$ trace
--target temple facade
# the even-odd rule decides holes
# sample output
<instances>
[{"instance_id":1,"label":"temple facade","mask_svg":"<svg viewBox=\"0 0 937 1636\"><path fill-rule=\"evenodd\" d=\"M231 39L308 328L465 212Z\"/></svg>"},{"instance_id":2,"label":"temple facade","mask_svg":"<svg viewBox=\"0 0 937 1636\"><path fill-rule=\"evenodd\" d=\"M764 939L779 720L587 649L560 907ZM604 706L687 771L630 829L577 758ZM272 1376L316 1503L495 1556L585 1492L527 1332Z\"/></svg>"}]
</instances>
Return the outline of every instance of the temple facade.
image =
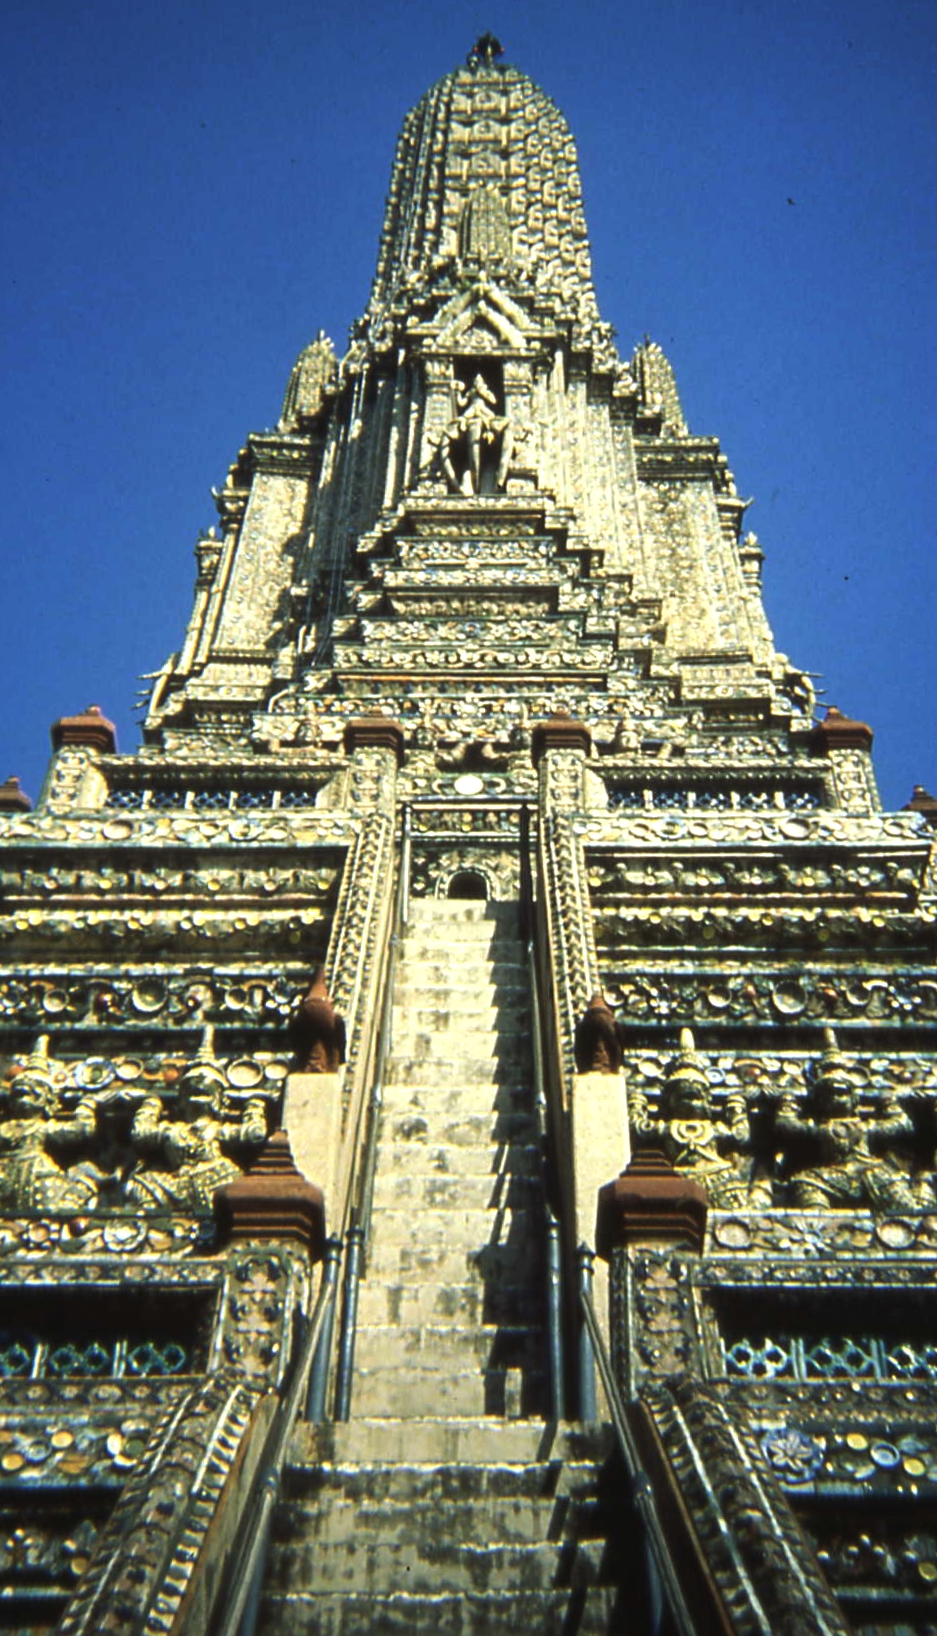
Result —
<instances>
[{"instance_id":1,"label":"temple facade","mask_svg":"<svg viewBox=\"0 0 937 1636\"><path fill-rule=\"evenodd\" d=\"M341 357L321 330L295 363L276 428L249 436L215 497L220 523L197 541L193 610L180 647L153 676L141 749L118 755L113 727L96 705L55 722L49 775L33 812L13 780L0 789L4 959L0 980L4 1075L0 1115L0 1628L74 1636L375 1636L379 1633L609 1632L617 1636L932 1636L937 1627L937 979L932 802L881 811L866 725L833 708L818 720L809 677L776 648L761 601L762 550L717 439L690 432L670 362L650 339L622 358L596 304L574 141L556 106L485 37L406 116L395 155L371 298Z\"/></svg>"}]
</instances>

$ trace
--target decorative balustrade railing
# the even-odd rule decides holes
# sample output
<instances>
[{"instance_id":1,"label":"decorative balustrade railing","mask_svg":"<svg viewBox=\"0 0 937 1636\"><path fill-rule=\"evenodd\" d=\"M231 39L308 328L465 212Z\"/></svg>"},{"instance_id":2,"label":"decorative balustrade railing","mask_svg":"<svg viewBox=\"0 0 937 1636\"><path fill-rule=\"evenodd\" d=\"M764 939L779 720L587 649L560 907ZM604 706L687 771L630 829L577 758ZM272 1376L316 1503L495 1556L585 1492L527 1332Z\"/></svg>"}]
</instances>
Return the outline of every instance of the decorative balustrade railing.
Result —
<instances>
[{"instance_id":1,"label":"decorative balustrade railing","mask_svg":"<svg viewBox=\"0 0 937 1636\"><path fill-rule=\"evenodd\" d=\"M206 1636L251 1636L256 1626L267 1559L272 1518L279 1496L282 1473L295 1424L308 1400L311 1375L323 1333L335 1300L336 1284L323 1276L315 1305L288 1386L267 1437L255 1484L242 1512L241 1527L228 1559L234 1566L229 1582L223 1586Z\"/></svg>"},{"instance_id":2,"label":"decorative balustrade railing","mask_svg":"<svg viewBox=\"0 0 937 1636\"><path fill-rule=\"evenodd\" d=\"M650 1481L643 1467L638 1447L629 1423L627 1410L618 1385L590 1294L580 1289L580 1302L582 1315L611 1414L617 1441L629 1480L631 1503L644 1537L645 1591L648 1636L662 1636L668 1607L678 1636L697 1636L697 1624L688 1606L672 1562Z\"/></svg>"},{"instance_id":3,"label":"decorative balustrade railing","mask_svg":"<svg viewBox=\"0 0 937 1636\"><path fill-rule=\"evenodd\" d=\"M383 1099L384 1080L392 1043L393 992L400 940L405 929L409 906L409 882L411 862L411 813L408 805L403 806L401 816L400 852L392 926L384 978L377 1051L367 1113L364 1144L358 1171L357 1195L346 1236L345 1270L342 1295L342 1310L335 1383L334 1414L335 1420L346 1421L350 1414L360 1280L365 1271L371 1220L379 1128Z\"/></svg>"},{"instance_id":4,"label":"decorative balustrade railing","mask_svg":"<svg viewBox=\"0 0 937 1636\"><path fill-rule=\"evenodd\" d=\"M619 782L608 780L608 802L611 810L766 811L798 812L814 810L823 806L823 792L819 786L773 785L753 785L749 787L719 783L695 784Z\"/></svg>"},{"instance_id":5,"label":"decorative balustrade railing","mask_svg":"<svg viewBox=\"0 0 937 1636\"><path fill-rule=\"evenodd\" d=\"M741 1337L724 1348L726 1374L755 1380L820 1381L856 1379L887 1381L937 1382L937 1344L921 1340L889 1340L878 1337L832 1335L808 1337L780 1333L770 1336L765 1334Z\"/></svg>"},{"instance_id":6,"label":"decorative balustrade railing","mask_svg":"<svg viewBox=\"0 0 937 1636\"><path fill-rule=\"evenodd\" d=\"M6 1337L0 1334L0 1379L133 1378L189 1374L193 1367L190 1350L176 1342L155 1339L86 1339L64 1340L52 1343L30 1336Z\"/></svg>"}]
</instances>

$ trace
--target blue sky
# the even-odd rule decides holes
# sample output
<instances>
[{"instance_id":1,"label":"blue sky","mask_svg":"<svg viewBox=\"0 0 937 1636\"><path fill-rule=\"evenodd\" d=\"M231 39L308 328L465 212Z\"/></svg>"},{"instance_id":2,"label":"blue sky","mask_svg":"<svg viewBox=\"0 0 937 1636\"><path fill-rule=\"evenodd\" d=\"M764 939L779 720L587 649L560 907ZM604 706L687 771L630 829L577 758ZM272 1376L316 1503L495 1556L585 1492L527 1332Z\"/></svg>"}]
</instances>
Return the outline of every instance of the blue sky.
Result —
<instances>
[{"instance_id":1,"label":"blue sky","mask_svg":"<svg viewBox=\"0 0 937 1636\"><path fill-rule=\"evenodd\" d=\"M135 680L178 646L191 601L195 536L215 518L210 496L249 431L275 424L292 359L321 325L339 345L367 297L395 136L404 110L489 27L567 115L578 141L599 300L625 354L646 331L672 356L691 429L720 436L766 552L765 600L779 647L822 678L826 701L871 722L885 804L903 805L916 781L937 789L937 687L932 656L937 534L933 490L937 356L937 9L932 0L657 0L655 6L486 0L467 7L284 0L262 9L239 0L14 4L6 5L2 178L8 264L3 295L3 655L8 709L0 733L0 777L16 771L35 798L46 766L50 721L94 700L117 722L122 750L135 748Z\"/></svg>"}]
</instances>

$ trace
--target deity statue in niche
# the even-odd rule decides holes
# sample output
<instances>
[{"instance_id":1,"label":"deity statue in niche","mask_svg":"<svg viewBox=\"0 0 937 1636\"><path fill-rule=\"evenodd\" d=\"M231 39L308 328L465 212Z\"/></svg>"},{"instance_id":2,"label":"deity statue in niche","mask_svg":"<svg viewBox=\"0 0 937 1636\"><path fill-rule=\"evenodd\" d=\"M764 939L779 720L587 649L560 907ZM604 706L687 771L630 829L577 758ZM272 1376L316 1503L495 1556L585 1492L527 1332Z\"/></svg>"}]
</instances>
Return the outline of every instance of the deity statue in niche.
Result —
<instances>
[{"instance_id":1,"label":"deity statue in niche","mask_svg":"<svg viewBox=\"0 0 937 1636\"><path fill-rule=\"evenodd\" d=\"M795 1095L782 1096L775 1125L780 1148L779 1171L792 1203L801 1208L871 1208L886 1212L932 1208L935 1201L926 1181L911 1177L908 1151L914 1134L913 1123L894 1095L882 1093L875 1112L862 1111L854 1072L839 1049L833 1029L825 1029L825 1046L805 1111Z\"/></svg>"},{"instance_id":2,"label":"deity statue in niche","mask_svg":"<svg viewBox=\"0 0 937 1636\"><path fill-rule=\"evenodd\" d=\"M106 1179L90 1161L65 1169L65 1163L93 1141L96 1134L97 1108L95 1096L83 1097L69 1118L55 1117L57 1095L48 1053L48 1038L40 1035L31 1053L14 1073L5 1096L0 1125L0 1210L15 1215L27 1212L71 1213L94 1209L99 1185Z\"/></svg>"},{"instance_id":3,"label":"deity statue in niche","mask_svg":"<svg viewBox=\"0 0 937 1636\"><path fill-rule=\"evenodd\" d=\"M127 1197L144 1208L179 1209L201 1215L211 1211L214 1192L220 1187L240 1177L243 1171L234 1154L248 1160L268 1136L264 1098L250 1098L235 1112L223 1072L215 1060L211 1028L206 1028L200 1049L179 1080L177 1112L169 1117L160 1097L149 1097L141 1104L133 1123L130 1139L135 1155L142 1163L127 1182Z\"/></svg>"},{"instance_id":4,"label":"deity statue in niche","mask_svg":"<svg viewBox=\"0 0 937 1636\"><path fill-rule=\"evenodd\" d=\"M515 436L511 421L498 412L498 396L479 370L467 384L456 380L455 393L457 415L446 428L441 445L442 469L451 492L469 495L504 491L515 444Z\"/></svg>"},{"instance_id":5,"label":"deity statue in niche","mask_svg":"<svg viewBox=\"0 0 937 1636\"><path fill-rule=\"evenodd\" d=\"M691 1178L705 1188L711 1207L719 1209L749 1208L771 1204L771 1179L755 1155L746 1100L739 1094L727 1096L723 1112L714 1108L711 1084L690 1028L680 1030L680 1051L672 1061L662 1085L658 1116L651 1116L646 1095L629 1091L630 1124L636 1142L660 1146L676 1171Z\"/></svg>"}]
</instances>

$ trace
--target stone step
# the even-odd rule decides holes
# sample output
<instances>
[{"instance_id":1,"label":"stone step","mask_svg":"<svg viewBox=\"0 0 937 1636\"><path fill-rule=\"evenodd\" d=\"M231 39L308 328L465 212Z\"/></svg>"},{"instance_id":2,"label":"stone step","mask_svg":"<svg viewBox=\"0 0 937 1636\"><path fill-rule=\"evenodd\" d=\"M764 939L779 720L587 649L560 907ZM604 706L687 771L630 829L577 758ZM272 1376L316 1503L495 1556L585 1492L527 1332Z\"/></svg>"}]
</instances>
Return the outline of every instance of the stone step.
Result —
<instances>
[{"instance_id":1,"label":"stone step","mask_svg":"<svg viewBox=\"0 0 937 1636\"><path fill-rule=\"evenodd\" d=\"M593 1517L601 1504L603 1456L586 1459L557 1457L526 1462L518 1459L458 1460L359 1460L348 1463L337 1459L316 1463L290 1463L284 1474L284 1497L311 1519L315 1510L326 1512L336 1506L362 1505L386 1512L392 1521L399 1511L422 1505L442 1506L458 1503L530 1507L560 1526L577 1507ZM474 1442L489 1428L492 1434L508 1434L542 1422L496 1420L478 1421ZM368 1421L376 1431L372 1443L383 1440L377 1428L397 1425L392 1421ZM482 1531L466 1538L495 1537ZM496 1435L487 1441L497 1447Z\"/></svg>"},{"instance_id":2,"label":"stone step","mask_svg":"<svg viewBox=\"0 0 937 1636\"><path fill-rule=\"evenodd\" d=\"M432 1036L467 1029L487 1035L496 1035L506 1030L529 1031L530 1009L528 996L522 995L489 1004L486 998L480 998L474 994L454 995L450 993L446 1003L424 1005L410 1004L406 1007L395 1007L393 1022L395 1038L406 1032Z\"/></svg>"},{"instance_id":3,"label":"stone step","mask_svg":"<svg viewBox=\"0 0 937 1636\"><path fill-rule=\"evenodd\" d=\"M536 1117L521 1104L516 1109L468 1111L447 1113L429 1104L412 1103L401 1108L391 1108L383 1114L381 1128L381 1144L396 1146L411 1143L421 1148L440 1141L451 1147L471 1147L487 1155L504 1143L530 1142L539 1135Z\"/></svg>"},{"instance_id":4,"label":"stone step","mask_svg":"<svg viewBox=\"0 0 937 1636\"><path fill-rule=\"evenodd\" d=\"M425 1505L436 1507L458 1503L525 1508L560 1525L577 1507L594 1517L603 1502L603 1462L594 1459L576 1460L558 1458L527 1463L517 1460L474 1462L464 1459L440 1463L426 1460L342 1462L335 1460L319 1464L291 1463L284 1472L284 1498L316 1527L312 1515L340 1506L366 1505L376 1513L383 1508L392 1522L398 1511ZM482 1433L487 1425L494 1433L513 1432L542 1422L489 1420L476 1422ZM368 1426L379 1427L397 1422L368 1421ZM473 1538L493 1537L482 1531Z\"/></svg>"},{"instance_id":5,"label":"stone step","mask_svg":"<svg viewBox=\"0 0 937 1636\"><path fill-rule=\"evenodd\" d=\"M403 967L428 960L445 961L451 970L453 960L457 959L457 970L461 971L465 966L475 969L485 965L507 963L525 971L529 968L526 948L519 941L501 936L496 937L468 938L459 935L455 930L444 929L436 933L410 931L399 946L398 965Z\"/></svg>"},{"instance_id":6,"label":"stone step","mask_svg":"<svg viewBox=\"0 0 937 1636\"><path fill-rule=\"evenodd\" d=\"M346 1546L369 1536L391 1544L407 1545L422 1541L434 1546L447 1540L473 1541L494 1540L506 1545L524 1545L547 1541L601 1538L607 1525L606 1511L594 1496L594 1476L580 1499L568 1493L557 1494L549 1468L531 1467L532 1491L529 1495L512 1492L501 1494L486 1482L473 1494L472 1477L488 1478L485 1468L460 1467L442 1474L438 1467L409 1472L411 1492L405 1499L376 1492L377 1471L358 1468L336 1474L338 1480L302 1499L288 1499L277 1508L276 1540L294 1544L300 1542Z\"/></svg>"},{"instance_id":7,"label":"stone step","mask_svg":"<svg viewBox=\"0 0 937 1636\"><path fill-rule=\"evenodd\" d=\"M473 1083L487 1079L496 1083L502 1081L508 1070L517 1082L532 1079L531 1049L527 1038L506 1034L487 1037L479 1031L472 1035L460 1030L449 1035L406 1037L394 1036L388 1070L394 1065L399 1079L405 1077L398 1066L402 1063L432 1067L438 1078L457 1081L469 1075Z\"/></svg>"},{"instance_id":8,"label":"stone step","mask_svg":"<svg viewBox=\"0 0 937 1636\"><path fill-rule=\"evenodd\" d=\"M483 954L461 946L451 949L441 945L424 951L412 951L412 959L401 950L396 967L395 983L405 986L445 989L463 1003L468 1003L486 988L516 990L529 998L529 968L526 958L510 948L495 947Z\"/></svg>"},{"instance_id":9,"label":"stone step","mask_svg":"<svg viewBox=\"0 0 937 1636\"><path fill-rule=\"evenodd\" d=\"M453 960L445 948L420 960L399 960L394 978L394 999L398 993L426 993L437 1000L438 996L450 996L456 1005L479 1005L483 999L488 1006L506 998L519 998L530 1001L530 981L526 964L520 960L486 960L476 963L461 955L461 960Z\"/></svg>"},{"instance_id":10,"label":"stone step","mask_svg":"<svg viewBox=\"0 0 937 1636\"><path fill-rule=\"evenodd\" d=\"M526 984L513 983L509 986L490 982L487 977L477 984L439 986L419 981L415 973L404 989L405 1004L396 1006L395 1021L400 1025L414 1024L429 1032L439 1031L432 1018L443 1014L448 1020L447 1026L485 1027L489 1031L498 1031L513 1020L530 1014L530 994Z\"/></svg>"},{"instance_id":11,"label":"stone step","mask_svg":"<svg viewBox=\"0 0 937 1636\"><path fill-rule=\"evenodd\" d=\"M437 1595L442 1584L447 1594L483 1593L493 1591L525 1592L549 1590L571 1585L600 1583L602 1550L596 1542L584 1541L560 1547L553 1543L501 1544L459 1544L450 1540L419 1540L411 1544L377 1542L367 1538L357 1539L354 1551L348 1551L346 1541L333 1548L327 1543L304 1542L276 1545L271 1555L268 1583L271 1592L287 1591L298 1585L314 1587L319 1595L334 1591L388 1594L405 1585L412 1595Z\"/></svg>"},{"instance_id":12,"label":"stone step","mask_svg":"<svg viewBox=\"0 0 937 1636\"><path fill-rule=\"evenodd\" d=\"M381 1234L372 1241L368 1256L368 1279L377 1285L399 1282L414 1283L419 1280L457 1285L479 1278L486 1286L518 1283L525 1279L533 1280L537 1289L543 1287L544 1271L543 1237L534 1236L526 1242L457 1246L443 1238L434 1244L428 1244L417 1236L408 1243L392 1242Z\"/></svg>"},{"instance_id":13,"label":"stone step","mask_svg":"<svg viewBox=\"0 0 937 1636\"><path fill-rule=\"evenodd\" d=\"M353 1595L281 1594L265 1597L257 1636L363 1636L519 1636L520 1631L545 1636L606 1636L612 1593L602 1586L585 1590L511 1594L506 1592L450 1594L444 1590L424 1596L398 1590L389 1596ZM574 1623L570 1623L571 1606L575 1607Z\"/></svg>"},{"instance_id":14,"label":"stone step","mask_svg":"<svg viewBox=\"0 0 937 1636\"><path fill-rule=\"evenodd\" d=\"M531 1052L527 1039L503 1035L487 1036L460 1030L447 1037L416 1036L415 1041L393 1035L392 1052L387 1064L387 1074L406 1081L418 1069L431 1068L438 1081L443 1076L450 1082L500 1082L509 1071L517 1081L532 1077Z\"/></svg>"},{"instance_id":15,"label":"stone step","mask_svg":"<svg viewBox=\"0 0 937 1636\"><path fill-rule=\"evenodd\" d=\"M404 933L401 946L406 950L413 946L424 947L450 945L472 949L508 945L523 954L525 946L515 927L496 924L490 921L476 921L454 920L441 925L435 922L411 918Z\"/></svg>"},{"instance_id":16,"label":"stone step","mask_svg":"<svg viewBox=\"0 0 937 1636\"><path fill-rule=\"evenodd\" d=\"M487 1109L492 1113L531 1110L533 1092L528 1076L516 1071L511 1078L503 1080L461 1077L440 1071L439 1065L419 1065L426 1083L416 1082L391 1059L388 1066L383 1092L385 1109L397 1110L405 1108L428 1112L437 1117L462 1111L475 1115Z\"/></svg>"},{"instance_id":17,"label":"stone step","mask_svg":"<svg viewBox=\"0 0 937 1636\"><path fill-rule=\"evenodd\" d=\"M398 977L394 990L394 1021L406 1027L408 1020L427 1010L444 1010L449 1016L449 1027L463 1026L474 1029L484 1025L487 1031L499 1031L519 1014L529 1014L530 997L528 983L520 980L490 981L487 975L465 986L437 981L429 970L425 975L413 973L406 981Z\"/></svg>"},{"instance_id":18,"label":"stone step","mask_svg":"<svg viewBox=\"0 0 937 1636\"><path fill-rule=\"evenodd\" d=\"M422 1176L383 1171L383 1152L379 1147L377 1172L374 1188L375 1207L405 1207L408 1203L419 1209L425 1206L440 1208L450 1205L459 1209L499 1209L506 1206L525 1208L534 1206L543 1194L539 1175L521 1175L504 1172L495 1175L431 1174Z\"/></svg>"},{"instance_id":19,"label":"stone step","mask_svg":"<svg viewBox=\"0 0 937 1636\"><path fill-rule=\"evenodd\" d=\"M538 1176L541 1169L541 1149L538 1141L523 1143L486 1142L476 1145L437 1142L426 1135L424 1140L405 1137L396 1140L389 1138L378 1142L379 1173L384 1176L391 1174L419 1176L488 1176L492 1181L499 1175Z\"/></svg>"},{"instance_id":20,"label":"stone step","mask_svg":"<svg viewBox=\"0 0 937 1636\"><path fill-rule=\"evenodd\" d=\"M522 1056L515 1051L512 1061L511 1053L506 1053L507 1060L503 1063L496 1058L466 1059L454 1052L451 1060L423 1061L399 1055L393 1050L387 1062L386 1073L388 1085L399 1084L403 1086L426 1087L445 1085L446 1089L456 1093L471 1086L490 1084L497 1087L507 1081L518 1087L523 1080L531 1078L526 1051Z\"/></svg>"},{"instance_id":21,"label":"stone step","mask_svg":"<svg viewBox=\"0 0 937 1636\"><path fill-rule=\"evenodd\" d=\"M394 1021L406 1027L409 1020L444 1011L450 1028L462 1027L500 1032L502 1026L511 1027L515 1016L529 1016L530 998L528 985L524 982L492 984L485 981L464 990L436 982L411 981L404 985L394 985Z\"/></svg>"},{"instance_id":22,"label":"stone step","mask_svg":"<svg viewBox=\"0 0 937 1636\"><path fill-rule=\"evenodd\" d=\"M412 951L412 957L402 956L395 974L394 998L396 1002L399 992L414 988L424 991L439 989L450 993L470 995L484 989L503 991L526 991L530 985L527 962L499 952L494 957L480 956L476 959L460 950L458 961L445 948L423 952Z\"/></svg>"},{"instance_id":23,"label":"stone step","mask_svg":"<svg viewBox=\"0 0 937 1636\"><path fill-rule=\"evenodd\" d=\"M499 926L519 925L520 904L518 900L488 900L448 899L419 896L411 896L408 923L450 923L454 921L479 922Z\"/></svg>"},{"instance_id":24,"label":"stone step","mask_svg":"<svg viewBox=\"0 0 937 1636\"><path fill-rule=\"evenodd\" d=\"M438 1412L415 1423L410 1417L368 1417L361 1415L347 1422L298 1423L290 1442L290 1467L320 1467L323 1463L401 1465L421 1464L526 1467L534 1464L557 1463L581 1465L604 1461L614 1448L614 1432L607 1422L528 1420L509 1424L475 1416L462 1417Z\"/></svg>"},{"instance_id":25,"label":"stone step","mask_svg":"<svg viewBox=\"0 0 937 1636\"><path fill-rule=\"evenodd\" d=\"M518 924L519 904L516 900L500 901L481 901L411 897L408 923L418 923L487 922L497 926Z\"/></svg>"},{"instance_id":26,"label":"stone step","mask_svg":"<svg viewBox=\"0 0 937 1636\"><path fill-rule=\"evenodd\" d=\"M451 988L453 992L467 997L476 989L484 985L498 985L504 980L514 982L529 982L529 967L522 950L499 944L483 949L464 944L428 943L401 948L398 958L395 980L430 986L436 981L436 972L442 975L442 985Z\"/></svg>"},{"instance_id":27,"label":"stone step","mask_svg":"<svg viewBox=\"0 0 937 1636\"><path fill-rule=\"evenodd\" d=\"M509 930L489 926L456 924L443 926L431 926L427 924L411 923L398 946L401 958L405 958L411 950L416 949L422 954L435 949L444 957L450 949L457 949L473 959L483 956L494 956L505 950L512 959L527 961L527 949L523 942Z\"/></svg>"},{"instance_id":28,"label":"stone step","mask_svg":"<svg viewBox=\"0 0 937 1636\"><path fill-rule=\"evenodd\" d=\"M446 1283L379 1280L372 1275L361 1283L359 1294L359 1321L363 1324L440 1324L447 1322L460 1326L505 1323L526 1324L543 1322L545 1294L537 1283L503 1281L491 1276L484 1278L476 1267L471 1278L461 1283Z\"/></svg>"},{"instance_id":29,"label":"stone step","mask_svg":"<svg viewBox=\"0 0 937 1636\"><path fill-rule=\"evenodd\" d=\"M500 1368L442 1371L437 1368L411 1364L403 1371L399 1366L358 1368L356 1364L352 1395L352 1412L370 1417L410 1415L417 1422L422 1416L443 1413L459 1417L504 1416L509 1412L514 1418L543 1416L548 1396L546 1370Z\"/></svg>"},{"instance_id":30,"label":"stone step","mask_svg":"<svg viewBox=\"0 0 937 1636\"><path fill-rule=\"evenodd\" d=\"M411 1209L385 1207L374 1221L374 1243L401 1245L447 1245L453 1248L461 1246L479 1251L483 1248L520 1244L529 1236L537 1240L544 1238L544 1216L542 1208L521 1208L507 1207L502 1210L441 1208L426 1208L417 1214Z\"/></svg>"},{"instance_id":31,"label":"stone step","mask_svg":"<svg viewBox=\"0 0 937 1636\"><path fill-rule=\"evenodd\" d=\"M468 1048L481 1041L489 1051L495 1047L499 1039L527 1038L529 1034L525 1019L530 1013L512 1005L510 1016L498 1013L490 1020L488 1010L464 1015L451 1013L446 1028L427 1027L420 1022L415 1012L397 1005L394 1010L393 1029L395 1042L404 1037L417 1041L433 1042L445 1039L447 1050L462 1036Z\"/></svg>"},{"instance_id":32,"label":"stone step","mask_svg":"<svg viewBox=\"0 0 937 1636\"><path fill-rule=\"evenodd\" d=\"M388 1323L359 1323L355 1343L355 1361L363 1370L394 1367L406 1373L411 1364L420 1367L437 1367L442 1371L469 1369L474 1359L482 1369L518 1368L524 1365L540 1367L544 1360L544 1337L541 1329L534 1330L529 1324L481 1324L468 1328L455 1324L410 1324L392 1322Z\"/></svg>"}]
</instances>

